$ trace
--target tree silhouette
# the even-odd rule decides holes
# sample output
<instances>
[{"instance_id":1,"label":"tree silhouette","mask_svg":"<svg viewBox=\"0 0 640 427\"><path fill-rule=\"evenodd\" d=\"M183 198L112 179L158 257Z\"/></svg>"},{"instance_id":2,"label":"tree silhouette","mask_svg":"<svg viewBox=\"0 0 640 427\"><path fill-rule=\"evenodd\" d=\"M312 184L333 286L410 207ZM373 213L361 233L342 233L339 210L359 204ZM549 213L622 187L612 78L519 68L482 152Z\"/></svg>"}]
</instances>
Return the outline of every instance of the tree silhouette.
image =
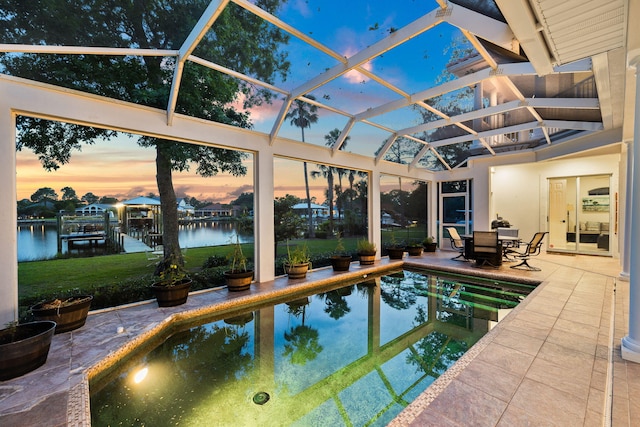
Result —
<instances>
[{"instance_id":1,"label":"tree silhouette","mask_svg":"<svg viewBox=\"0 0 640 427\"><path fill-rule=\"evenodd\" d=\"M0 0L0 34L5 43L65 45L152 49L181 49L210 0L156 0L140 1L116 0L105 2L78 0L60 2L56 0L26 1ZM169 102L176 58L163 56L53 55L0 55L0 67L5 73L165 110ZM277 75L287 76L289 64L280 46L288 41L287 35L261 18L231 2L224 9L214 26L201 38L194 52L200 57L219 64L227 64L236 71L272 83ZM169 259L184 263L179 245L176 195L173 186L172 171L186 171L195 162L197 174L207 177L224 171L236 176L246 174L242 161L247 155L238 151L188 144L142 136L137 141L140 146L156 149L156 181L161 201L165 263L158 263L161 270ZM207 69L191 62L185 62L175 112L248 129L251 125L248 114L236 111L231 105L242 95L246 106L270 101L271 94L239 79ZM54 170L69 162L72 152L100 138L109 140L118 134L114 131L19 116L16 149L31 149L36 153L45 169ZM269 13L275 13L281 4L282 0L257 0L254 4Z\"/></svg>"}]
</instances>

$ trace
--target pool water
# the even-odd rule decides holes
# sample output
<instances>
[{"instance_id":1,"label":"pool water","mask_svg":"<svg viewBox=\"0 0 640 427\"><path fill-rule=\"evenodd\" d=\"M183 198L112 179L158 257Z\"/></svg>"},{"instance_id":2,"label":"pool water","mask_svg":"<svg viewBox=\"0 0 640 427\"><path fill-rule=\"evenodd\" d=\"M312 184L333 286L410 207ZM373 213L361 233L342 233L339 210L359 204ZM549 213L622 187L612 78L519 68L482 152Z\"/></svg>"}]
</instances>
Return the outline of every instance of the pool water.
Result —
<instances>
[{"instance_id":1,"label":"pool water","mask_svg":"<svg viewBox=\"0 0 640 427\"><path fill-rule=\"evenodd\" d=\"M93 426L336 426L383 426L390 421L454 363L504 315L528 294L535 286L440 275L429 272L402 271L338 289L237 315L186 329L169 337L157 347L98 384L91 384L91 413Z\"/></svg>"}]
</instances>

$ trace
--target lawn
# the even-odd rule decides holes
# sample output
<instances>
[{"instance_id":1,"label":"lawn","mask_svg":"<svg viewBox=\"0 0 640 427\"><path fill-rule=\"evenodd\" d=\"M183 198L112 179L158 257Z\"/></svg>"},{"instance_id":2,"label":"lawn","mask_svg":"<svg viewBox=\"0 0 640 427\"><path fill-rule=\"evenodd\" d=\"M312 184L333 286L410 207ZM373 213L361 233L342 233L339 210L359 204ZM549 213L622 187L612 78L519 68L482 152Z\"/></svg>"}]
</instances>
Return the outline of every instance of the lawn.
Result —
<instances>
[{"instance_id":1,"label":"lawn","mask_svg":"<svg viewBox=\"0 0 640 427\"><path fill-rule=\"evenodd\" d=\"M24 262L18 264L19 299L32 299L44 295L62 294L71 290L81 293L89 293L98 286L115 286L133 281L147 282L151 284L155 265L149 261L144 253L132 253L79 258L71 258ZM205 260L214 255L225 257L230 251L229 245L207 247L189 248L185 256L186 268L193 272L200 270ZM337 239L310 239L289 242L290 247L305 243L312 254L328 255L336 249ZM424 236L424 230L416 228L395 232L383 231L383 243L389 241L392 232L398 240L416 239L421 241ZM349 237L342 240L347 252L355 253L358 237ZM254 251L253 243L242 245L244 254L252 259ZM287 252L287 243L280 243L277 248L277 257L284 257Z\"/></svg>"}]
</instances>

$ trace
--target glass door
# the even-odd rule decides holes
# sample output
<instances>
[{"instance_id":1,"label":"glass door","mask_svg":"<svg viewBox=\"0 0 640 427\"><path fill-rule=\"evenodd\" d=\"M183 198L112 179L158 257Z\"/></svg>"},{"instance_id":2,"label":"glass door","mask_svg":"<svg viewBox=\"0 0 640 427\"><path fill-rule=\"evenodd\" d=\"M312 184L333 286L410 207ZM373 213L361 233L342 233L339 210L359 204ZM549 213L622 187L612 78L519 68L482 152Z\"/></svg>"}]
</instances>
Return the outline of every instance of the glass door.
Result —
<instances>
[{"instance_id":1,"label":"glass door","mask_svg":"<svg viewBox=\"0 0 640 427\"><path fill-rule=\"evenodd\" d=\"M549 207L548 218L549 240L548 249L553 251L592 254L610 255L610 226L611 222L610 195L610 175L605 175L592 176L566 177L549 179Z\"/></svg>"},{"instance_id":2,"label":"glass door","mask_svg":"<svg viewBox=\"0 0 640 427\"><path fill-rule=\"evenodd\" d=\"M440 226L439 229L439 241L443 247L450 243L449 234L446 230L447 227L455 227L460 235L473 233L473 222L472 211L470 207L472 203L471 180L440 182L438 188L440 198L439 209Z\"/></svg>"}]
</instances>

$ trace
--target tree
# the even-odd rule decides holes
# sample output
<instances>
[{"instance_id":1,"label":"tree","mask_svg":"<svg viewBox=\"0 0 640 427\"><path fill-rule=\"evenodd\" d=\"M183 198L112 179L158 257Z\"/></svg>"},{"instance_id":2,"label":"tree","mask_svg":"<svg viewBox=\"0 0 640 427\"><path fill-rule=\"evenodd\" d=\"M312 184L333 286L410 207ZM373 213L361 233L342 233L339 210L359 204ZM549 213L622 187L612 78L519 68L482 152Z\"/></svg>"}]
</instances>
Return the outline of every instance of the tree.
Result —
<instances>
[{"instance_id":1,"label":"tree","mask_svg":"<svg viewBox=\"0 0 640 427\"><path fill-rule=\"evenodd\" d=\"M294 126L299 127L301 131L302 142L305 142L304 129L309 127L318 120L317 110L317 106L309 104L299 99L295 99L291 108L285 117L292 120L289 122ZM309 237L314 237L313 222L311 206L311 201L309 189L307 166L307 161L303 162L305 186L307 203L307 212ZM311 100L317 99L312 95L309 94L305 96Z\"/></svg>"},{"instance_id":2,"label":"tree","mask_svg":"<svg viewBox=\"0 0 640 427\"><path fill-rule=\"evenodd\" d=\"M303 223L302 219L293 210L293 206L301 201L300 199L292 195L288 194L283 197L279 197L274 200L274 238L276 249L278 242L287 240L293 238L297 238Z\"/></svg>"},{"instance_id":3,"label":"tree","mask_svg":"<svg viewBox=\"0 0 640 427\"><path fill-rule=\"evenodd\" d=\"M44 187L39 189L31 195L30 199L34 202L39 203L37 202L57 201L58 197L57 193L52 188L48 187Z\"/></svg>"},{"instance_id":4,"label":"tree","mask_svg":"<svg viewBox=\"0 0 640 427\"><path fill-rule=\"evenodd\" d=\"M324 165L317 165L319 172L317 171L312 172L312 177L316 177L321 175L327 179L328 188L327 193L327 197L329 204L329 232L332 236L334 229L334 213L333 209L334 205L334 174L337 168ZM324 136L325 140L325 145L332 146L337 140L340 134L340 130L336 128ZM346 137L340 149L341 151L345 148L350 137Z\"/></svg>"},{"instance_id":5,"label":"tree","mask_svg":"<svg viewBox=\"0 0 640 427\"><path fill-rule=\"evenodd\" d=\"M90 192L89 192L82 196L81 201L83 201L89 204L97 203L99 199L99 197Z\"/></svg>"},{"instance_id":6,"label":"tree","mask_svg":"<svg viewBox=\"0 0 640 427\"><path fill-rule=\"evenodd\" d=\"M108 196L104 196L99 199L99 203L101 204L110 205L115 205L117 202L118 204L118 199L113 197Z\"/></svg>"},{"instance_id":7,"label":"tree","mask_svg":"<svg viewBox=\"0 0 640 427\"><path fill-rule=\"evenodd\" d=\"M65 201L77 201L78 199L77 195L74 189L68 186L64 186L61 190L63 194L62 196L62 200Z\"/></svg>"},{"instance_id":8,"label":"tree","mask_svg":"<svg viewBox=\"0 0 640 427\"><path fill-rule=\"evenodd\" d=\"M254 202L254 193L244 192L238 196L238 198L231 202L231 205L238 206L242 207L244 212L247 213L251 210L253 210Z\"/></svg>"},{"instance_id":9,"label":"tree","mask_svg":"<svg viewBox=\"0 0 640 427\"><path fill-rule=\"evenodd\" d=\"M208 5L209 0L155 0L141 1L119 0L100 2L93 0L68 0L62 8L59 1L16 2L12 0L0 0L0 36L5 43L76 45L172 49L179 49ZM0 67L7 73L163 109L167 107L175 59L160 56L52 55L23 55L5 54L0 57ZM212 27L199 42L194 54L269 83L278 75L285 79L289 66L285 53L278 47L288 41L288 36L279 29L233 3L229 3ZM165 260L174 259L183 262L178 240L177 206L172 171L186 171L192 163L197 164L196 172L203 176L211 176L223 171L237 176L247 172L243 165L244 153L139 136L138 143L142 146L154 148L156 155L156 180L160 196L163 221ZM242 92L246 106L270 101L270 93L240 80L188 62L184 66L176 112L240 127L251 127L248 114L235 111L230 105ZM115 131L91 128L25 117L19 117L17 149L32 149L47 170L56 169L69 161L71 153L98 138L109 139L116 135ZM283 0L257 0L254 4L270 13L275 13Z\"/></svg>"}]
</instances>

